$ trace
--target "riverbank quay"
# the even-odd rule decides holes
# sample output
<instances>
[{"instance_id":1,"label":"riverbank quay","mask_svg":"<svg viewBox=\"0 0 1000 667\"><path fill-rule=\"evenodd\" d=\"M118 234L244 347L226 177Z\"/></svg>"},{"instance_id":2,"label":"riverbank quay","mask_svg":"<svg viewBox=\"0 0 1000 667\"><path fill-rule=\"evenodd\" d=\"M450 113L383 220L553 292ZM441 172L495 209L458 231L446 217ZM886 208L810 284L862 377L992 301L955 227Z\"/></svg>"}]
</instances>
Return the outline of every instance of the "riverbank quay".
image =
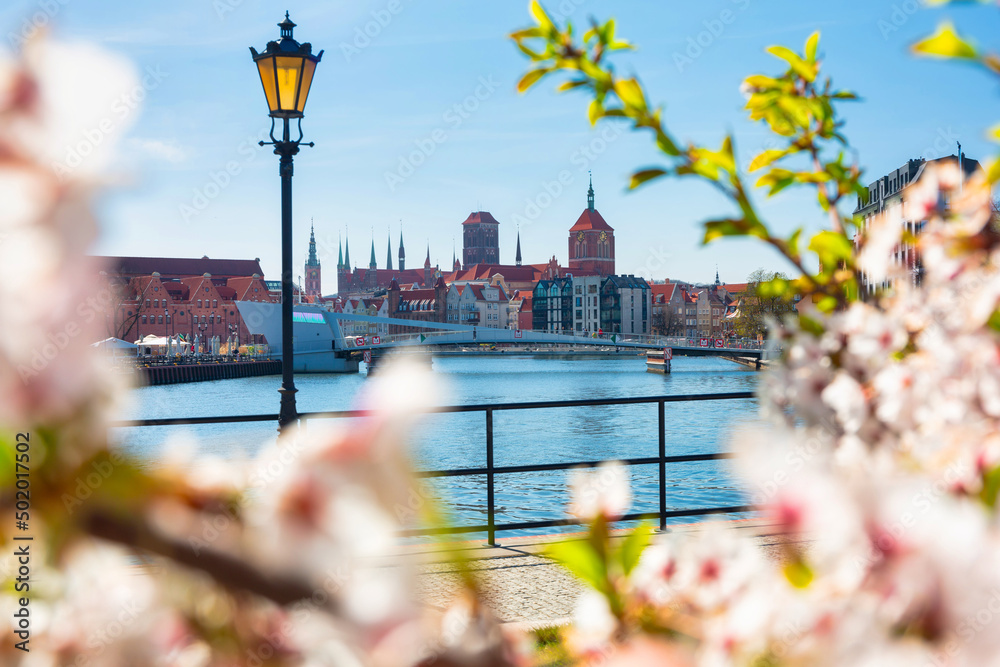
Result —
<instances>
[{"instance_id":1,"label":"riverbank quay","mask_svg":"<svg viewBox=\"0 0 1000 667\"><path fill-rule=\"evenodd\" d=\"M457 553L476 574L487 605L500 621L530 629L558 626L568 623L577 600L586 588L561 566L544 556L545 548L554 542L586 539L584 532L545 536L500 538L496 546L489 546L480 541L459 542L444 544L411 545L400 547L397 557L414 565L417 571L417 602L444 612L461 590L459 571L455 561ZM750 539L769 557L780 561L783 544L803 541L783 534L775 523L761 519L704 522L671 526L668 534L678 536L690 535L720 526L736 531ZM623 539L629 530L617 530L612 539Z\"/></svg>"},{"instance_id":2,"label":"riverbank quay","mask_svg":"<svg viewBox=\"0 0 1000 667\"><path fill-rule=\"evenodd\" d=\"M138 366L136 371L140 386L154 386L183 383L277 375L281 373L281 360L254 359L243 361L220 361L199 363L150 365Z\"/></svg>"}]
</instances>

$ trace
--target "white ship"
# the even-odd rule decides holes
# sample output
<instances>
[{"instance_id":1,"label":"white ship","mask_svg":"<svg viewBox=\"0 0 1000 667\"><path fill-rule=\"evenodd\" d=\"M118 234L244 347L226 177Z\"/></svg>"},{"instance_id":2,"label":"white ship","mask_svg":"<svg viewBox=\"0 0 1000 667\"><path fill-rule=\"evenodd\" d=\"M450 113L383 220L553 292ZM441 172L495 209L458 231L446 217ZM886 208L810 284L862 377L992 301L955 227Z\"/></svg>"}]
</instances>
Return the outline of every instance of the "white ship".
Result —
<instances>
[{"instance_id":1,"label":"white ship","mask_svg":"<svg viewBox=\"0 0 1000 667\"><path fill-rule=\"evenodd\" d=\"M358 361L349 359L341 347L343 336L338 320L332 317L330 312L321 307L307 304L296 304L293 308L294 373L353 373L358 371ZM282 333L281 304L250 301L238 301L236 305L250 333L265 336L273 358L280 359L282 352Z\"/></svg>"}]
</instances>

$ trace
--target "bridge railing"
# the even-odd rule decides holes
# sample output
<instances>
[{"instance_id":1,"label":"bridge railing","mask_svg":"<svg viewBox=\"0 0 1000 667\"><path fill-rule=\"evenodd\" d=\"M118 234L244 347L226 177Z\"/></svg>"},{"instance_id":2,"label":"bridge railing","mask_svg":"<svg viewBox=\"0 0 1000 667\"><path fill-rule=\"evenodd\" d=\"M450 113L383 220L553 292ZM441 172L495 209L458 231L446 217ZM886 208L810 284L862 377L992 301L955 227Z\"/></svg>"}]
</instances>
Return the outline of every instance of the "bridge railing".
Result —
<instances>
[{"instance_id":1,"label":"bridge railing","mask_svg":"<svg viewBox=\"0 0 1000 667\"><path fill-rule=\"evenodd\" d=\"M486 476L486 509L487 523L444 527L410 529L403 532L405 536L450 534L487 533L489 545L496 544L496 532L576 525L581 522L571 518L556 518L532 521L519 521L497 524L496 491L497 477L509 474L588 468L612 461L618 461L628 466L657 465L658 469L659 508L657 512L633 512L620 517L621 521L652 519L658 520L660 529L665 531L667 519L674 518L749 512L753 506L741 505L667 509L666 465L731 458L731 454L723 452L709 452L667 456L665 405L671 403L754 399L753 392L729 392L724 393L673 395L638 397L443 406L433 409L433 413L460 413L475 412L484 414L485 465L477 467L418 471L418 476L425 478ZM630 405L655 403L657 411L658 450L655 455L635 458L568 461L526 465L499 466L495 464L494 439L494 413L504 411L550 410L555 408ZM165 418L112 422L112 428L259 422L277 422L278 414L261 414L219 417ZM364 417L366 413L357 411L304 412L298 416L302 426L315 419L336 419Z\"/></svg>"}]
</instances>

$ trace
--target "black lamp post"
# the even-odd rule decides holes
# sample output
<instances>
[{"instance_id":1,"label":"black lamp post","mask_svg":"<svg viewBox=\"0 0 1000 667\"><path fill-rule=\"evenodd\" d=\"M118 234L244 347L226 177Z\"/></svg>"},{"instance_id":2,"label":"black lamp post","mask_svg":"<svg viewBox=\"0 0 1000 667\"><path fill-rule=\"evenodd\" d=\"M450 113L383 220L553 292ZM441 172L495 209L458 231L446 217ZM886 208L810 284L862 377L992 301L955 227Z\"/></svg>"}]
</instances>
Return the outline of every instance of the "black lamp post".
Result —
<instances>
[{"instance_id":1,"label":"black lamp post","mask_svg":"<svg viewBox=\"0 0 1000 667\"><path fill-rule=\"evenodd\" d=\"M293 156L299 152L300 145L313 146L312 142L302 143L301 121L316 67L324 52L313 56L311 43L300 44L292 38L295 25L286 11L286 17L279 25L280 41L269 41L263 54L250 47L253 59L257 66L269 109L271 120L270 142L261 141L260 145L273 145L275 154L279 156L279 173L281 178L282 208L282 379L279 419L279 430L297 419L293 373L292 232L292 196ZM298 139L292 141L290 137L290 119L297 119ZM275 121L282 118L282 137L279 141L274 135Z\"/></svg>"}]
</instances>

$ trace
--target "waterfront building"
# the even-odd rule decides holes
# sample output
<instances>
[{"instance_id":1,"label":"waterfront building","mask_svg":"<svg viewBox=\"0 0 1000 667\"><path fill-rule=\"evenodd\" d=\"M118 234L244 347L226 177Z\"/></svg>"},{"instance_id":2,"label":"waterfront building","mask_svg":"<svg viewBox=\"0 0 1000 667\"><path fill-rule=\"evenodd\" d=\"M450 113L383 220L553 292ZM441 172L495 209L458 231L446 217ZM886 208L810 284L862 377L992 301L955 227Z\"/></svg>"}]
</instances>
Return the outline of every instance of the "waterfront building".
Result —
<instances>
[{"instance_id":1,"label":"waterfront building","mask_svg":"<svg viewBox=\"0 0 1000 667\"><path fill-rule=\"evenodd\" d=\"M685 304L682 294L682 290L678 283L667 283L651 284L650 289L652 296L652 309L651 332L658 335L673 336L681 336L685 335L684 319L685 315Z\"/></svg>"},{"instance_id":2,"label":"waterfront building","mask_svg":"<svg viewBox=\"0 0 1000 667\"><path fill-rule=\"evenodd\" d=\"M573 287L573 309L574 331L583 334L596 332L601 329L600 310L600 293L601 285L604 279L600 275L584 276L574 276L572 277Z\"/></svg>"},{"instance_id":3,"label":"waterfront building","mask_svg":"<svg viewBox=\"0 0 1000 667\"><path fill-rule=\"evenodd\" d=\"M447 322L447 297L448 287L439 274L431 288L402 289L399 283L394 278L390 283L387 293L387 316L393 318L417 320L425 322ZM389 325L388 334L407 333L425 333L427 329L397 325Z\"/></svg>"},{"instance_id":4,"label":"waterfront building","mask_svg":"<svg viewBox=\"0 0 1000 667\"><path fill-rule=\"evenodd\" d=\"M451 323L478 326L497 329L508 327L508 308L510 300L502 284L498 282L493 284L483 283L452 283L448 290L447 301L447 321Z\"/></svg>"},{"instance_id":5,"label":"waterfront building","mask_svg":"<svg viewBox=\"0 0 1000 667\"><path fill-rule=\"evenodd\" d=\"M684 337L692 339L698 336L698 315L697 308L698 298L696 293L689 289L682 290L682 297L684 304Z\"/></svg>"},{"instance_id":6,"label":"waterfront building","mask_svg":"<svg viewBox=\"0 0 1000 667\"><path fill-rule=\"evenodd\" d=\"M923 174L927 164L936 163L959 163L966 178L982 169L979 162L963 155L959 144L958 154L930 160L921 158L908 160L906 164L871 183L858 198L854 215L861 220L858 234L855 238L856 244L876 216L892 213L898 206L903 231L912 237L920 233L926 220L905 220L901 214L903 205L907 198L907 188L918 181ZM897 268L902 267L909 273L909 278L914 285L921 281L922 266L915 247L912 243L902 242L893 252L892 265ZM876 282L871 280L867 274L862 272L862 284L858 287L862 298L874 294L877 290L891 286L887 281Z\"/></svg>"},{"instance_id":7,"label":"waterfront building","mask_svg":"<svg viewBox=\"0 0 1000 667\"><path fill-rule=\"evenodd\" d=\"M551 279L544 279L537 282L532 294L532 330L556 333L570 333L573 329L573 276L567 276Z\"/></svg>"},{"instance_id":8,"label":"waterfront building","mask_svg":"<svg viewBox=\"0 0 1000 667\"><path fill-rule=\"evenodd\" d=\"M487 211L476 211L471 213L462 224L463 234L463 252L462 265L466 268L476 264L500 264L499 239L499 222Z\"/></svg>"},{"instance_id":9,"label":"waterfront building","mask_svg":"<svg viewBox=\"0 0 1000 667\"><path fill-rule=\"evenodd\" d=\"M130 341L138 340L148 335L182 335L190 341L196 336L218 336L224 341L232 334L242 342L251 342L250 335L234 303L241 300L275 302L265 283L258 259L250 260L193 258L122 257L93 257L106 289L105 321L108 335Z\"/></svg>"},{"instance_id":10,"label":"waterfront building","mask_svg":"<svg viewBox=\"0 0 1000 667\"><path fill-rule=\"evenodd\" d=\"M651 289L643 278L632 275L610 275L603 280L601 286L600 327L606 333L645 334L650 334L650 318L652 310Z\"/></svg>"},{"instance_id":11,"label":"waterfront building","mask_svg":"<svg viewBox=\"0 0 1000 667\"><path fill-rule=\"evenodd\" d=\"M715 288L701 288L696 291L697 336L707 338L716 338L722 335L722 320L726 307Z\"/></svg>"},{"instance_id":12,"label":"waterfront building","mask_svg":"<svg viewBox=\"0 0 1000 667\"><path fill-rule=\"evenodd\" d=\"M575 224L570 228L568 241L569 253L568 271L576 275L593 274L607 276L615 274L615 245L614 230L595 208L594 190L591 182L588 192L587 207L581 214Z\"/></svg>"}]
</instances>

